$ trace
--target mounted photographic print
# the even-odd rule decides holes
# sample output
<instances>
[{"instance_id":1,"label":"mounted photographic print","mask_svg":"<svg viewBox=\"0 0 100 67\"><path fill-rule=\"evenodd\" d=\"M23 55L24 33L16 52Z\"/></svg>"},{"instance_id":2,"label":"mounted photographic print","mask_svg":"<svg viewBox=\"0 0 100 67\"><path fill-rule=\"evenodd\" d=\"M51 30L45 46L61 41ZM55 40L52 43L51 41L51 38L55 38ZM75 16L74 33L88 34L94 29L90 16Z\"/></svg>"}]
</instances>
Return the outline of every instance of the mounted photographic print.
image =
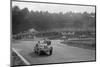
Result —
<instances>
[{"instance_id":1,"label":"mounted photographic print","mask_svg":"<svg viewBox=\"0 0 100 67\"><path fill-rule=\"evenodd\" d=\"M56 3L45 2L29 1L11 1L11 66L15 66L13 67L20 66L31 66L35 65L52 64L68 63L83 62L89 62L96 61L96 6L94 5L88 5L74 4Z\"/></svg>"}]
</instances>

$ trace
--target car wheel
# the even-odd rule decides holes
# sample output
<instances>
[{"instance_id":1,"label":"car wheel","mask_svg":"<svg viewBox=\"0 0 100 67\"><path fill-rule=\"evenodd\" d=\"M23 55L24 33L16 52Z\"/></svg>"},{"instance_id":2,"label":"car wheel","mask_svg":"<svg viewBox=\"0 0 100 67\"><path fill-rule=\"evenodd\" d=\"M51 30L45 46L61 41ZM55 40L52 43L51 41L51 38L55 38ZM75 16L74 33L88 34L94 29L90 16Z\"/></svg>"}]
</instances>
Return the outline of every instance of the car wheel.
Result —
<instances>
[{"instance_id":1,"label":"car wheel","mask_svg":"<svg viewBox=\"0 0 100 67\"><path fill-rule=\"evenodd\" d=\"M49 56L52 55L52 48L48 53Z\"/></svg>"},{"instance_id":2,"label":"car wheel","mask_svg":"<svg viewBox=\"0 0 100 67\"><path fill-rule=\"evenodd\" d=\"M52 55L52 48L50 51L50 55Z\"/></svg>"},{"instance_id":3,"label":"car wheel","mask_svg":"<svg viewBox=\"0 0 100 67\"><path fill-rule=\"evenodd\" d=\"M38 53L36 51L33 52Z\"/></svg>"},{"instance_id":4,"label":"car wheel","mask_svg":"<svg viewBox=\"0 0 100 67\"><path fill-rule=\"evenodd\" d=\"M42 54L40 53L42 52L37 52L38 55Z\"/></svg>"}]
</instances>

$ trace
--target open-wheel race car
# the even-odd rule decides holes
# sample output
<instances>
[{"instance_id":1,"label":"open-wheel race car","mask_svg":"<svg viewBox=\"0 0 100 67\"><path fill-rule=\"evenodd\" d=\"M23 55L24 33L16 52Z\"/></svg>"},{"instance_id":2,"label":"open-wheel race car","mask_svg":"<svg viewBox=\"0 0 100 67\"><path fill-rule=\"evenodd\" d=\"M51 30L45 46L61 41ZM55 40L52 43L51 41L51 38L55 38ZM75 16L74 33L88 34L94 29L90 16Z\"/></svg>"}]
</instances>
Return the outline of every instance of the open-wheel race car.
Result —
<instances>
[{"instance_id":1,"label":"open-wheel race car","mask_svg":"<svg viewBox=\"0 0 100 67\"><path fill-rule=\"evenodd\" d=\"M51 44L51 41L43 41L42 44L39 40L38 42L35 46L34 48L34 52L39 55L43 53L46 53L48 55L52 55L53 48Z\"/></svg>"}]
</instances>

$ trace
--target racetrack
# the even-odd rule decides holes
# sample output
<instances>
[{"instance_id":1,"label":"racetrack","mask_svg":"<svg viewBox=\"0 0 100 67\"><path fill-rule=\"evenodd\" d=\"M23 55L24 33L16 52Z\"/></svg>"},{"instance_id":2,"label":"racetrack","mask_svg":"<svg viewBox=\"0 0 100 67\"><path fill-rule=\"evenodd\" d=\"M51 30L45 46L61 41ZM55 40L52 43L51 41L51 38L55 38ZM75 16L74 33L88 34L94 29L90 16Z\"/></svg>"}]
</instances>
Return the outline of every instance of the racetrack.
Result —
<instances>
[{"instance_id":1,"label":"racetrack","mask_svg":"<svg viewBox=\"0 0 100 67\"><path fill-rule=\"evenodd\" d=\"M50 56L44 55L40 55L40 56L35 54L33 50L34 48L35 43L36 45L36 41L22 41L14 43L12 43L12 48L16 50L22 57L24 57L25 60L31 64L37 64L52 63L69 62L84 61L92 61L96 60L95 57L95 50L85 49L76 47L70 46L60 43L62 41L58 40L52 40L53 52L54 53Z\"/></svg>"}]
</instances>

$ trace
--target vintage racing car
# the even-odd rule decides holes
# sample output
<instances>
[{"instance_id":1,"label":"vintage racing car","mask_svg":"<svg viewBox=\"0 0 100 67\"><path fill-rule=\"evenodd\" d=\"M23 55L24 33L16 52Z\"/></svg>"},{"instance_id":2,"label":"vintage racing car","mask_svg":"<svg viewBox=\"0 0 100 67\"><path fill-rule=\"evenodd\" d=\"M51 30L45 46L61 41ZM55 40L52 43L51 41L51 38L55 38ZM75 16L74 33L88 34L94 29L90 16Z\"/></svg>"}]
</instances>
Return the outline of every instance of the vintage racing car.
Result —
<instances>
[{"instance_id":1,"label":"vintage racing car","mask_svg":"<svg viewBox=\"0 0 100 67\"><path fill-rule=\"evenodd\" d=\"M43 41L42 44L39 40L38 42L35 46L34 48L34 52L39 55L43 53L43 52L47 54L48 55L52 55L53 48L51 44L51 41Z\"/></svg>"}]
</instances>

